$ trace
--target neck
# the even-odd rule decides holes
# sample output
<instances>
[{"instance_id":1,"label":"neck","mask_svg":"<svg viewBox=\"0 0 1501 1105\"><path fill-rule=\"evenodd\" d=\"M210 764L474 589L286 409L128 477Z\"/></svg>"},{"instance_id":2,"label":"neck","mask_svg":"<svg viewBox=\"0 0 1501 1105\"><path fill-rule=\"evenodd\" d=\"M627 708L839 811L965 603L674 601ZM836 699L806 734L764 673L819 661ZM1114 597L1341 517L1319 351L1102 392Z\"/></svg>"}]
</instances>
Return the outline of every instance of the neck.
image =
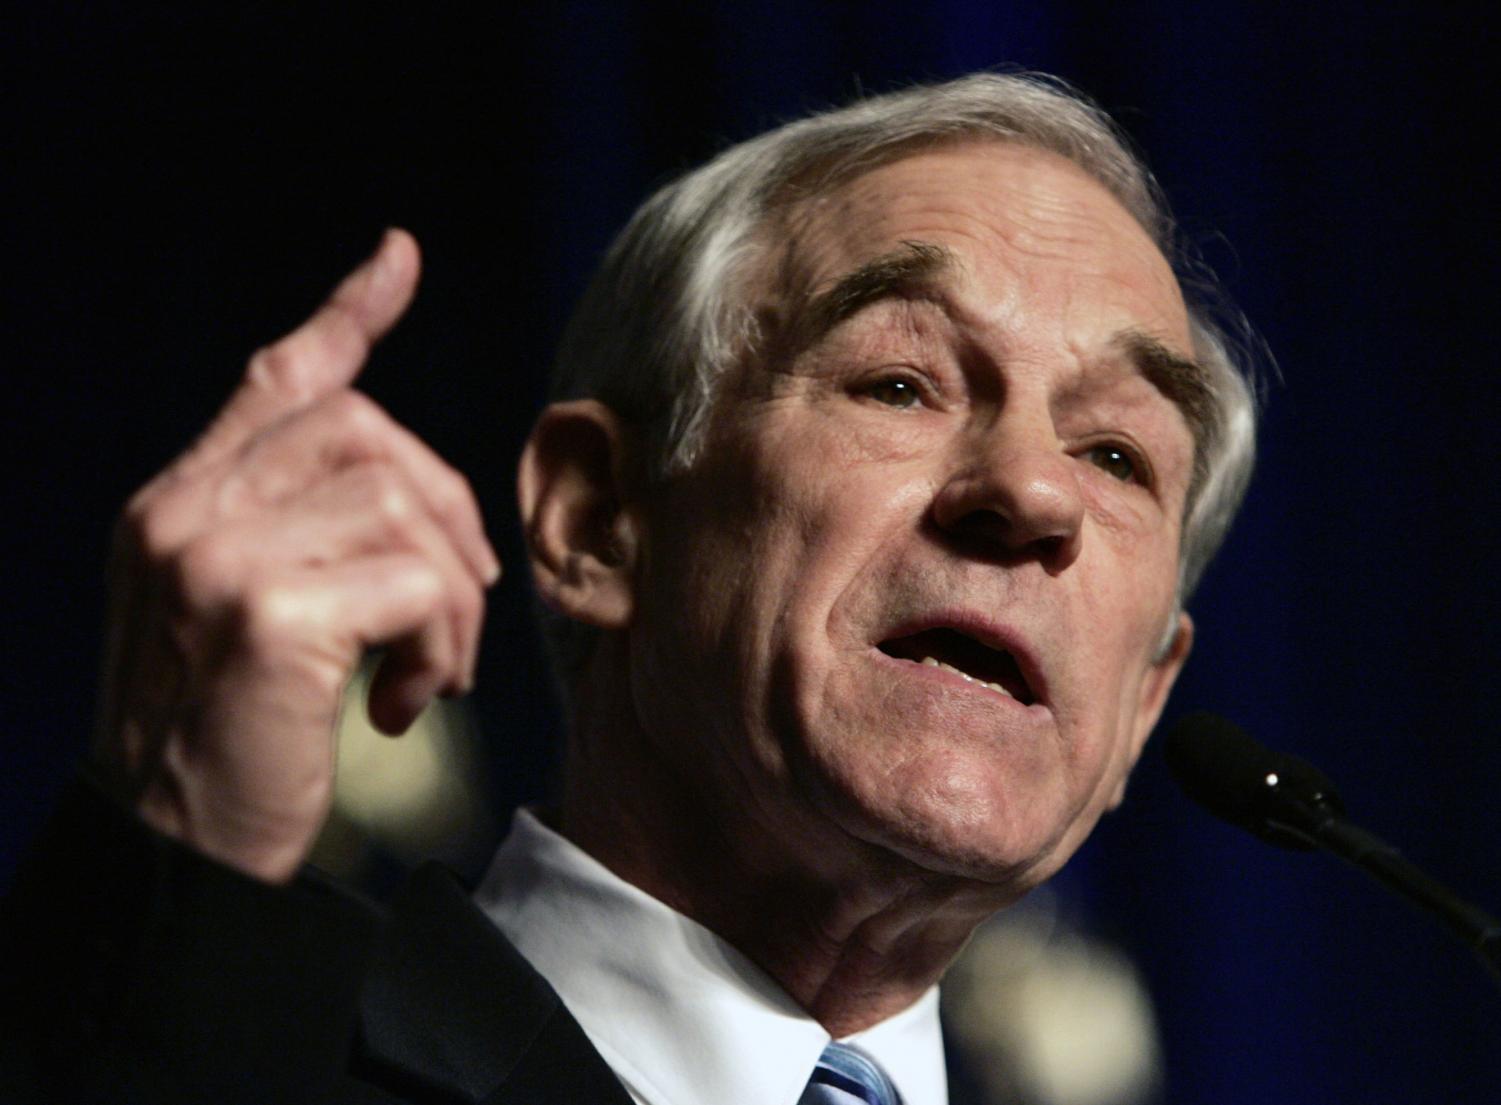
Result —
<instances>
[{"instance_id":1,"label":"neck","mask_svg":"<svg viewBox=\"0 0 1501 1105\"><path fill-rule=\"evenodd\" d=\"M908 1007L936 983L977 924L1018 896L1004 888L920 870L905 859L827 828L761 823L757 802L723 803L711 809L697 799L697 789L673 777L638 728L618 722L630 712L593 714L585 707L575 716L560 827L562 833L621 877L714 932L752 960L837 1039L862 1030Z\"/></svg>"}]
</instances>

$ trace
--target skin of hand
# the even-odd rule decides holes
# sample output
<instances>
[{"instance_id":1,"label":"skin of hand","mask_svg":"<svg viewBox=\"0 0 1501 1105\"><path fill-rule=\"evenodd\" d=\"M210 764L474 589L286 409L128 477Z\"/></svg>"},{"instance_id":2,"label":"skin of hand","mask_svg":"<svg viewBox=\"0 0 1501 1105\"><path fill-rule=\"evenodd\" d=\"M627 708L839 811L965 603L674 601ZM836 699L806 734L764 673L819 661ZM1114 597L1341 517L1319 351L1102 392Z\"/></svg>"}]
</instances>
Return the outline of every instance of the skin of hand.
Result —
<instances>
[{"instance_id":1,"label":"skin of hand","mask_svg":"<svg viewBox=\"0 0 1501 1105\"><path fill-rule=\"evenodd\" d=\"M397 322L413 297L421 265L416 242L404 231L390 230L372 257L352 272L305 324L252 356L239 387L197 442L129 500L115 534L103 703L92 759L106 786L156 830L263 881L284 882L295 874L324 822L333 796L334 728L345 686L367 648L387 648L368 697L371 719L389 734L403 731L435 694L461 694L472 686L485 589L499 578L500 569L468 482L353 386L373 344Z\"/></svg>"}]
</instances>

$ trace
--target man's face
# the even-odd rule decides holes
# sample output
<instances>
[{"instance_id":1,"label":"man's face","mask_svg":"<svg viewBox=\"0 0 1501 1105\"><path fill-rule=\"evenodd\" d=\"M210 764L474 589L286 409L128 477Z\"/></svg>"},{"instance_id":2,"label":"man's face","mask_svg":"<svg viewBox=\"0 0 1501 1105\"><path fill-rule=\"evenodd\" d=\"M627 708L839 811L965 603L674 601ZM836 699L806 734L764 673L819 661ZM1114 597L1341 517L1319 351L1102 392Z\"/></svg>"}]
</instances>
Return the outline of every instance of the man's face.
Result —
<instances>
[{"instance_id":1,"label":"man's face","mask_svg":"<svg viewBox=\"0 0 1501 1105\"><path fill-rule=\"evenodd\" d=\"M1189 358L1189 323L1174 275L1146 234L1102 187L1060 157L994 142L924 151L871 171L775 219L756 303L767 341L720 392L700 463L649 500L631 646L633 691L644 729L674 772L742 836L759 831L769 850L835 869L850 854L898 856L922 869L1029 887L1062 865L1120 790L1183 658L1155 659L1173 613L1181 519L1194 441L1182 413L1148 378L1156 365Z\"/></svg>"}]
</instances>

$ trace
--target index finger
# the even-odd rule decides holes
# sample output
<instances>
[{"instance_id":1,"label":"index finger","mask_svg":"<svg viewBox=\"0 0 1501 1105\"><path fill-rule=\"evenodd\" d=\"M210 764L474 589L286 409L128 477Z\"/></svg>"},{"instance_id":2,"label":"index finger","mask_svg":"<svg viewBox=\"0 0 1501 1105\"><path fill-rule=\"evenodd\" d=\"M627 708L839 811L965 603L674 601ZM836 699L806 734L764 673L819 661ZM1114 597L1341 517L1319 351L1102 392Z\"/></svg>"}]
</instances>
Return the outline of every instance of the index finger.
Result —
<instances>
[{"instance_id":1,"label":"index finger","mask_svg":"<svg viewBox=\"0 0 1501 1105\"><path fill-rule=\"evenodd\" d=\"M185 459L197 462L214 460L235 449L266 426L354 382L374 345L395 324L412 300L420 271L420 254L414 238L401 228L387 230L374 254L345 277L321 307L300 327L251 356L242 382Z\"/></svg>"}]
</instances>

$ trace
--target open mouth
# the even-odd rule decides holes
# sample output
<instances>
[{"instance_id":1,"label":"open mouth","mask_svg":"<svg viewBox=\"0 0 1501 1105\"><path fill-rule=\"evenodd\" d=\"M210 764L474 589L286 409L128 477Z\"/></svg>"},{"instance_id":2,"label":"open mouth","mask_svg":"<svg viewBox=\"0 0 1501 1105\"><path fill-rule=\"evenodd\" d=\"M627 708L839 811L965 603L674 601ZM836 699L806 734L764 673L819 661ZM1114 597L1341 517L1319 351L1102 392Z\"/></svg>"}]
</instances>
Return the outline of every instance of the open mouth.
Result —
<instances>
[{"instance_id":1,"label":"open mouth","mask_svg":"<svg viewBox=\"0 0 1501 1105\"><path fill-rule=\"evenodd\" d=\"M1011 652L990 647L959 631L947 628L935 628L881 642L877 647L888 656L950 671L969 681L1015 699L1025 705L1034 704L1036 696Z\"/></svg>"}]
</instances>

